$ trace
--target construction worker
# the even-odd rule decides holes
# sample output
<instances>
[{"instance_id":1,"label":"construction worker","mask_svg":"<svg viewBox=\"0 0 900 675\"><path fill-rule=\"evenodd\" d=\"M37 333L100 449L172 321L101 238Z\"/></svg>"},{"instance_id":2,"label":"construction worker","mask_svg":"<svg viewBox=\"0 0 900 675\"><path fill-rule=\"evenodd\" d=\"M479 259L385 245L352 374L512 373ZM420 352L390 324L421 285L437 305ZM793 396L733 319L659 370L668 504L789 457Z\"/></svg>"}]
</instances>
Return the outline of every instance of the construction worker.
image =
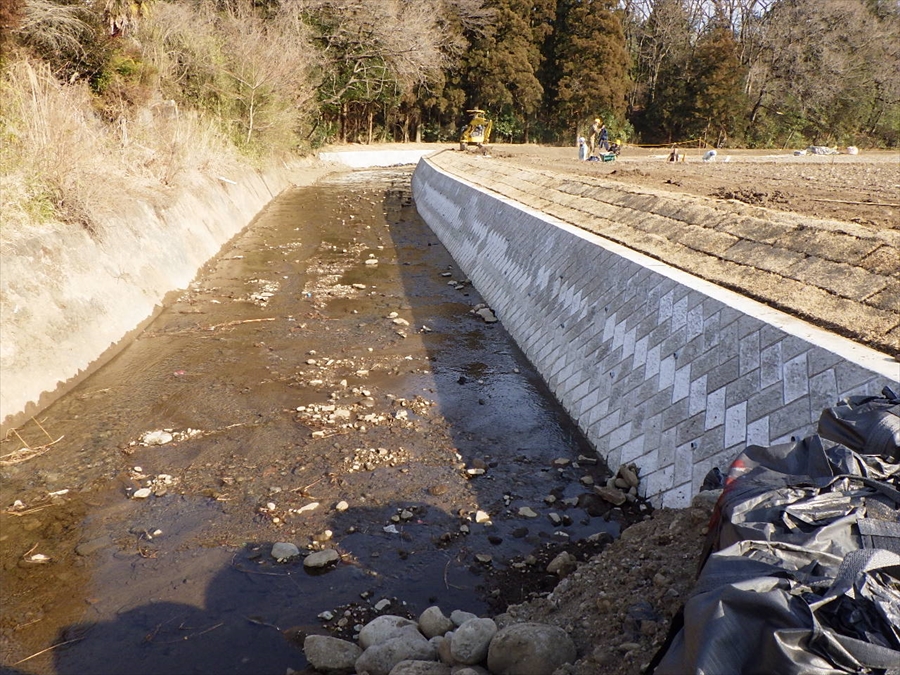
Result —
<instances>
[{"instance_id":1,"label":"construction worker","mask_svg":"<svg viewBox=\"0 0 900 675\"><path fill-rule=\"evenodd\" d=\"M596 154L597 143L603 126L602 118L595 118L595 119L590 129L589 142L590 151L589 156L595 156Z\"/></svg>"}]
</instances>

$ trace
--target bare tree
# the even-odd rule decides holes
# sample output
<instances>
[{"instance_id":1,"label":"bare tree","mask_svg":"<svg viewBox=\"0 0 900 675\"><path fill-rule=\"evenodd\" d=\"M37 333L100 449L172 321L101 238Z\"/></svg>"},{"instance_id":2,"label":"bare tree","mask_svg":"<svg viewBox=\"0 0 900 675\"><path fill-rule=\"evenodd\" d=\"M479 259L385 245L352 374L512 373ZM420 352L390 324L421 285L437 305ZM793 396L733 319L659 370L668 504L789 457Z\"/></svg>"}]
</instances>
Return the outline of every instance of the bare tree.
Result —
<instances>
[{"instance_id":1,"label":"bare tree","mask_svg":"<svg viewBox=\"0 0 900 675\"><path fill-rule=\"evenodd\" d=\"M755 122L763 110L773 110L796 120L796 126L811 134L811 139L831 141L879 117L889 106L896 106L900 98L900 52L898 45L896 20L880 20L869 9L863 0L782 0L774 4L766 16L760 37L762 53L755 77L756 92L751 121Z\"/></svg>"}]
</instances>

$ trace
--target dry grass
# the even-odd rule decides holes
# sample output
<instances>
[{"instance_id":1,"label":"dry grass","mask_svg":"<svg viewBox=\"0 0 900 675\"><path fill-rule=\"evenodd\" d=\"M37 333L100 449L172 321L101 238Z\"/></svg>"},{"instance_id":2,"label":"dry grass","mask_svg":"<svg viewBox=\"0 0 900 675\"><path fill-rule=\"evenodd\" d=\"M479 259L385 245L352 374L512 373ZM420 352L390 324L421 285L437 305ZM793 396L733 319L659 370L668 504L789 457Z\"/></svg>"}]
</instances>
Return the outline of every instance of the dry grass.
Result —
<instances>
[{"instance_id":1,"label":"dry grass","mask_svg":"<svg viewBox=\"0 0 900 675\"><path fill-rule=\"evenodd\" d=\"M64 85L55 79L47 66L23 59L7 66L0 90L3 141L0 157L0 189L4 206L2 239L7 240L14 231L36 221L54 220L79 225L95 236L102 236L103 225L123 200L141 196L151 189L159 193L160 186L178 186L179 179L195 171L229 169L240 162L217 126L191 111L182 111L170 100L128 110L111 124L104 123L94 112L92 96L84 84Z\"/></svg>"},{"instance_id":2,"label":"dry grass","mask_svg":"<svg viewBox=\"0 0 900 675\"><path fill-rule=\"evenodd\" d=\"M4 217L4 231L12 224L8 219L10 214L53 215L64 221L78 223L90 231L96 226L91 214L91 205L96 202L101 192L116 186L97 179L102 171L102 158L112 154L110 139L104 127L92 114L90 94L83 85L62 86L53 76L48 66L21 59L7 67L0 88L1 107L4 140L0 166L4 179L4 205L11 210Z\"/></svg>"}]
</instances>

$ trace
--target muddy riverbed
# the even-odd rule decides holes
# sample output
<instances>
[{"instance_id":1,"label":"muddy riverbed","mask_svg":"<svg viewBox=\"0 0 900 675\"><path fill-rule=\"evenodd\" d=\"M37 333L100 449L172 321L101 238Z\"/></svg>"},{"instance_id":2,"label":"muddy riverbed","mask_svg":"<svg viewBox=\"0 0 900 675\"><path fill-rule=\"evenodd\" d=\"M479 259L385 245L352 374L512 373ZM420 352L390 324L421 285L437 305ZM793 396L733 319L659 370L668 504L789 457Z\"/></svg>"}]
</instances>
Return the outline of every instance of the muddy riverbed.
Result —
<instances>
[{"instance_id":1,"label":"muddy riverbed","mask_svg":"<svg viewBox=\"0 0 900 675\"><path fill-rule=\"evenodd\" d=\"M529 578L505 572L531 554L541 561L566 546L584 561L650 509L637 501L614 509L591 494L591 483L604 483L609 475L499 323L489 323L472 311L483 302L415 211L409 188L410 170L389 169L340 175L284 194L269 206L129 347L40 416L7 436L0 447L0 551L3 613L0 625L2 673L282 673L307 667L300 646L309 631L352 637L355 627L379 613L417 614L432 604L479 613L497 612L555 584L538 567ZM341 557L337 565L309 574L301 555L278 563L270 553L275 542L295 543L302 553L333 547Z\"/></svg>"}]
</instances>

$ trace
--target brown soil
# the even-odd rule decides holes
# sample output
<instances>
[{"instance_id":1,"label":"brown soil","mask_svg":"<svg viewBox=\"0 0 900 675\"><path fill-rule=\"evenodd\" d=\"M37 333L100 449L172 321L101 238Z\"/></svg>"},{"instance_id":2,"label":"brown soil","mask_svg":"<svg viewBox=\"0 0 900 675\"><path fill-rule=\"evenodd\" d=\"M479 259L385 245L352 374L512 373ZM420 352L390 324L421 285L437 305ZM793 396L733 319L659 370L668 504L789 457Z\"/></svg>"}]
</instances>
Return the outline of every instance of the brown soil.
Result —
<instances>
[{"instance_id":1,"label":"brown soil","mask_svg":"<svg viewBox=\"0 0 900 675\"><path fill-rule=\"evenodd\" d=\"M895 151L864 152L860 155L794 156L791 151L720 150L715 162L702 162L703 150L685 150L685 162L673 163L667 161L668 150L626 147L614 163L576 161L574 149L533 146L497 146L493 149L494 157L532 168L599 177L627 184L720 199L731 199L753 205L820 218L839 220L900 231L900 154Z\"/></svg>"}]
</instances>

